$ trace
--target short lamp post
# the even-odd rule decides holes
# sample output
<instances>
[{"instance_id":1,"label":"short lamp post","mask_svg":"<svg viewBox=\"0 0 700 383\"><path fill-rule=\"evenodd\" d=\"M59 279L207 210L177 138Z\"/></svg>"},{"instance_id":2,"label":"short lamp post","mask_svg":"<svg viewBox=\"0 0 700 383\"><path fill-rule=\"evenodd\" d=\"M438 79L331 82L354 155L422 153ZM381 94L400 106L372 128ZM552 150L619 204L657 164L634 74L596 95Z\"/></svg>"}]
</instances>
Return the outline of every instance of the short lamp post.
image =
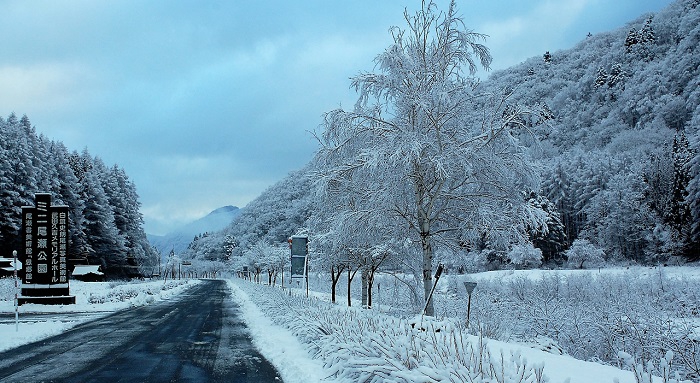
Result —
<instances>
[{"instance_id":1,"label":"short lamp post","mask_svg":"<svg viewBox=\"0 0 700 383\"><path fill-rule=\"evenodd\" d=\"M467 330L469 329L470 319L470 313L471 301L472 293L478 284L475 282L464 282L464 285L468 295L468 299L467 318Z\"/></svg>"}]
</instances>

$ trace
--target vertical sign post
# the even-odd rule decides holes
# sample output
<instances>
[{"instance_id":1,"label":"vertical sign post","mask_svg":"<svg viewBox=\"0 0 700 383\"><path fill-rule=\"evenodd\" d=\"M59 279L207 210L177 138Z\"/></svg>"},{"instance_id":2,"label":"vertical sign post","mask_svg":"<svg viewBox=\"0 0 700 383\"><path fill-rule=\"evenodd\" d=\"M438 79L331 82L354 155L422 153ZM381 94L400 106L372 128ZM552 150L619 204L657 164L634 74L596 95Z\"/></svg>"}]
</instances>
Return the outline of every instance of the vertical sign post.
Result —
<instances>
[{"instance_id":1,"label":"vertical sign post","mask_svg":"<svg viewBox=\"0 0 700 383\"><path fill-rule=\"evenodd\" d=\"M467 318L466 325L467 323L467 330L469 329L470 321L470 315L471 301L472 293L478 284L475 282L464 282L465 290L467 291L468 297Z\"/></svg>"},{"instance_id":2,"label":"vertical sign post","mask_svg":"<svg viewBox=\"0 0 700 383\"><path fill-rule=\"evenodd\" d=\"M28 206L22 207L23 217L22 221L23 247L23 262L25 269L23 280L22 296L18 300L18 304L28 303L47 304L75 304L75 296L70 296L67 267L68 225L68 206L51 206L51 195L47 193L36 193L35 198L35 207Z\"/></svg>"},{"instance_id":3,"label":"vertical sign post","mask_svg":"<svg viewBox=\"0 0 700 383\"><path fill-rule=\"evenodd\" d=\"M15 294L15 316L16 332L18 332L18 293L19 287L18 283L17 266L18 259L17 258L17 251L13 249L13 266L14 272Z\"/></svg>"}]
</instances>

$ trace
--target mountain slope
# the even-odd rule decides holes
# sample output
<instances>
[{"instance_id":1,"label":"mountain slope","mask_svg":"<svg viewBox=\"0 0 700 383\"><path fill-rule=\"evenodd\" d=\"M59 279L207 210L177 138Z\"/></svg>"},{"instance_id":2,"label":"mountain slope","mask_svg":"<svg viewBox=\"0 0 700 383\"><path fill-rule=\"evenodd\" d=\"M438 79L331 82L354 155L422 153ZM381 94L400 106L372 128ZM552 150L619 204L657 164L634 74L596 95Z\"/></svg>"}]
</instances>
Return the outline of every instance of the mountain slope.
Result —
<instances>
[{"instance_id":1,"label":"mountain slope","mask_svg":"<svg viewBox=\"0 0 700 383\"><path fill-rule=\"evenodd\" d=\"M639 262L658 262L676 254L691 259L698 257L698 233L689 232L700 216L700 211L688 213L695 205L684 196L694 194L692 179L700 176L690 172L689 165L698 154L692 148L693 142L700 142L700 22L700 0L680 0L654 15L643 15L623 28L585 38L573 48L529 59L519 65L493 73L480 89L485 93L510 95L507 102L541 107L551 113L550 124L521 135L520 139L532 141L532 132L538 140L534 153L542 162L542 193L554 203L562 217L569 245L579 238L586 239L605 250L606 259L631 260Z\"/></svg>"}]
</instances>

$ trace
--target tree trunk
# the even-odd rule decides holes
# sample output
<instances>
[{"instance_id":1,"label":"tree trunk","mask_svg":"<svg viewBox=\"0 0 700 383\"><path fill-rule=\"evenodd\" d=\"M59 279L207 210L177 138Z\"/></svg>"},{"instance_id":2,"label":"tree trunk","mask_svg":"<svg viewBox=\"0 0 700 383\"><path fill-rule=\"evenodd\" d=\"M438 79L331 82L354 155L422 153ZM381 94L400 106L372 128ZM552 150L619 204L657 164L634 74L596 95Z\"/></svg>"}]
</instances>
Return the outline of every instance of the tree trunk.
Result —
<instances>
[{"instance_id":1,"label":"tree trunk","mask_svg":"<svg viewBox=\"0 0 700 383\"><path fill-rule=\"evenodd\" d=\"M348 307L351 307L351 280L352 282L351 270L352 269L348 268L348 274L347 293L347 301Z\"/></svg>"},{"instance_id":2,"label":"tree trunk","mask_svg":"<svg viewBox=\"0 0 700 383\"><path fill-rule=\"evenodd\" d=\"M336 303L336 290L337 284L339 280L344 267L341 265L337 265L339 266L331 266L332 289L332 303Z\"/></svg>"},{"instance_id":3,"label":"tree trunk","mask_svg":"<svg viewBox=\"0 0 700 383\"><path fill-rule=\"evenodd\" d=\"M337 280L334 275L333 272L333 268L331 268L332 286L331 290L332 294L331 299L332 303L336 304L336 290Z\"/></svg>"},{"instance_id":4,"label":"tree trunk","mask_svg":"<svg viewBox=\"0 0 700 383\"><path fill-rule=\"evenodd\" d=\"M427 235L422 235L421 239L423 251L423 276L424 298L426 302L429 297L432 286L432 268L433 250L430 241L430 237ZM427 303L425 310L425 315L430 316L434 316L434 306L432 300Z\"/></svg>"},{"instance_id":5,"label":"tree trunk","mask_svg":"<svg viewBox=\"0 0 700 383\"><path fill-rule=\"evenodd\" d=\"M361 273L362 293L362 307L364 308L368 308L368 274L369 274L367 266L363 266L362 269Z\"/></svg>"},{"instance_id":6,"label":"tree trunk","mask_svg":"<svg viewBox=\"0 0 700 383\"><path fill-rule=\"evenodd\" d=\"M347 297L348 307L351 307L351 283L359 268L357 269L353 272L351 266L348 265L348 276L347 293Z\"/></svg>"},{"instance_id":7,"label":"tree trunk","mask_svg":"<svg viewBox=\"0 0 700 383\"><path fill-rule=\"evenodd\" d=\"M372 290L374 277L376 270L375 268L371 268L367 282L368 288L368 297L367 304L368 308L372 308Z\"/></svg>"},{"instance_id":8,"label":"tree trunk","mask_svg":"<svg viewBox=\"0 0 700 383\"><path fill-rule=\"evenodd\" d=\"M421 240L423 264L422 267L422 275L424 291L425 311L425 315L430 316L434 316L434 307L432 301L428 301L429 296L432 288L432 269L433 251L431 243L431 224L432 202L428 188L425 183L426 181L423 177L425 174L420 163L417 162L413 164L415 176L414 181L417 210L417 227ZM438 186L433 185L432 190Z\"/></svg>"}]
</instances>

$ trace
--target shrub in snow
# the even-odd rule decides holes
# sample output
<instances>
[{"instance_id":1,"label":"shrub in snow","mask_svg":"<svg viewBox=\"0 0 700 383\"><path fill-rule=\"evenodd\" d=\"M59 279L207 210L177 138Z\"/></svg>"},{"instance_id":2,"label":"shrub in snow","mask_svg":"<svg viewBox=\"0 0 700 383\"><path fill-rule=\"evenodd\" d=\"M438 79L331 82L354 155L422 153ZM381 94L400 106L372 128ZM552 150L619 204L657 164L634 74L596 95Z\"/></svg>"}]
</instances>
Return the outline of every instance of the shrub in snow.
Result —
<instances>
[{"instance_id":1,"label":"shrub in snow","mask_svg":"<svg viewBox=\"0 0 700 383\"><path fill-rule=\"evenodd\" d=\"M646 365L645 367L643 363L639 363L629 354L620 350L617 357L628 367L633 371L637 383L653 383L659 381L653 378L654 375L661 377L661 383L693 383L690 381L682 381L677 372L674 375L671 371L671 363L674 356L673 351L667 351L663 358L660 358L658 369L651 360ZM619 381L616 378L616 383Z\"/></svg>"},{"instance_id":2,"label":"shrub in snow","mask_svg":"<svg viewBox=\"0 0 700 383\"><path fill-rule=\"evenodd\" d=\"M530 272L508 271L500 272L497 279L478 279L478 285L472 296L470 330L472 334L481 333L487 338L547 347L551 345L551 351L564 353L581 360L598 361L609 364L618 364L618 350L624 350L644 360L657 360L665 355L667 350L673 350L675 357L672 369L686 379L700 379L700 332L697 328L700 321L700 286L696 279L668 276L668 268L652 268L636 267L629 270L601 271L584 271ZM466 319L467 296L462 288L460 295L437 294L435 296L438 316ZM461 276L449 276L457 279L454 285L461 285ZM548 338L552 341L543 343Z\"/></svg>"},{"instance_id":3,"label":"shrub in snow","mask_svg":"<svg viewBox=\"0 0 700 383\"><path fill-rule=\"evenodd\" d=\"M237 286L244 290L266 316L276 323L291 330L300 341L308 346L312 354L323 361L329 375L340 381L365 382L465 382L484 383L488 382L539 383L548 381L543 374L544 366L531 366L519 355L492 354L482 337L469 336L454 320L435 321L425 316L420 326L411 326L411 321L378 314L374 310L340 307L329 303L288 294L275 289L241 281Z\"/></svg>"},{"instance_id":4,"label":"shrub in snow","mask_svg":"<svg viewBox=\"0 0 700 383\"><path fill-rule=\"evenodd\" d=\"M13 278L0 278L0 301L13 301L15 297L15 282Z\"/></svg>"},{"instance_id":5,"label":"shrub in snow","mask_svg":"<svg viewBox=\"0 0 700 383\"><path fill-rule=\"evenodd\" d=\"M600 265L604 262L604 251L600 248L594 245L585 239L576 239L571 246L565 253L570 266L575 268L582 269L586 266L589 267L594 267Z\"/></svg>"},{"instance_id":6,"label":"shrub in snow","mask_svg":"<svg viewBox=\"0 0 700 383\"><path fill-rule=\"evenodd\" d=\"M542 263L543 256L541 250L528 243L529 244L521 244L515 245L507 255L507 257L512 264L519 268L532 268L539 267Z\"/></svg>"},{"instance_id":7,"label":"shrub in snow","mask_svg":"<svg viewBox=\"0 0 700 383\"><path fill-rule=\"evenodd\" d=\"M564 353L563 349L557 344L557 342L550 338L545 336L538 336L530 345L531 347L538 349L542 351L558 355L563 355Z\"/></svg>"},{"instance_id":8,"label":"shrub in snow","mask_svg":"<svg viewBox=\"0 0 700 383\"><path fill-rule=\"evenodd\" d=\"M129 283L111 282L108 290L98 293L91 293L88 299L88 303L97 304L127 302L133 306L141 306L154 302L156 296L164 297L169 295L168 291L191 282L190 280L173 280L163 283Z\"/></svg>"}]
</instances>

